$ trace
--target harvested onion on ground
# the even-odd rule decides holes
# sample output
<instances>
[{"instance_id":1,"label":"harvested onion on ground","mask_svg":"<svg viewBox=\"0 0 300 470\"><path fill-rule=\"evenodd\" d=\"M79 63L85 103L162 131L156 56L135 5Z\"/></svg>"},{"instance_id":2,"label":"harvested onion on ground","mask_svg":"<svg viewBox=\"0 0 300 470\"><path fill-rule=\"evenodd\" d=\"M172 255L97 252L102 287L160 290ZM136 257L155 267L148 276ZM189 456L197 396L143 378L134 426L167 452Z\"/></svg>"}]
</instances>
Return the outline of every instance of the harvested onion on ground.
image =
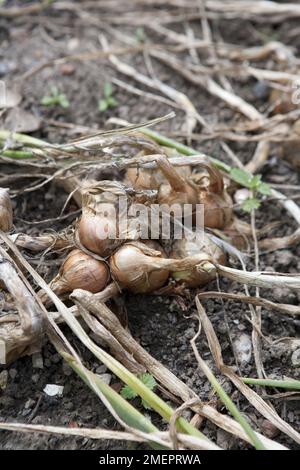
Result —
<instances>
[{"instance_id":1,"label":"harvested onion on ground","mask_svg":"<svg viewBox=\"0 0 300 470\"><path fill-rule=\"evenodd\" d=\"M131 242L124 245L115 252L110 259L110 266L112 277L121 287L126 288L135 293L147 293L152 292L163 286L166 282L169 276L169 272L173 272L190 270L199 264L199 269L214 269L210 256L204 253L197 253L195 256L187 257L183 259L169 259L161 257L161 251L154 250L143 243L137 242Z\"/></svg>"},{"instance_id":2,"label":"harvested onion on ground","mask_svg":"<svg viewBox=\"0 0 300 470\"><path fill-rule=\"evenodd\" d=\"M208 235L203 234L203 241L191 240L185 238L181 240L177 240L173 243L173 247L171 253L171 258L184 258L196 255L200 253L205 254L214 262L222 265L226 263L226 255L220 247L210 239ZM216 270L212 263L208 269L204 270L196 266L189 270L173 272L172 277L178 282L183 283L188 287L200 287L205 285L215 278L216 274Z\"/></svg>"},{"instance_id":3,"label":"harvested onion on ground","mask_svg":"<svg viewBox=\"0 0 300 470\"><path fill-rule=\"evenodd\" d=\"M78 225L78 238L83 247L90 251L103 257L107 257L111 255L116 248L124 241L124 234L120 233L120 228L118 225L118 208L117 206L119 197L126 197L126 192L124 188L120 183L112 181L103 181L98 184L84 190L82 196L82 215ZM128 233L125 238L131 238L135 239L139 236L135 233Z\"/></svg>"},{"instance_id":4,"label":"harvested onion on ground","mask_svg":"<svg viewBox=\"0 0 300 470\"><path fill-rule=\"evenodd\" d=\"M50 283L49 287L59 296L72 292L75 289L83 289L93 293L101 292L107 284L110 278L109 268L104 261L100 261L85 253L78 249L74 249L67 257L62 265L58 274ZM41 298L44 301L47 297L45 293L42 293Z\"/></svg>"},{"instance_id":5,"label":"harvested onion on ground","mask_svg":"<svg viewBox=\"0 0 300 470\"><path fill-rule=\"evenodd\" d=\"M9 190L6 188L0 188L0 229L4 231L8 231L12 229L13 223L13 216L12 205L11 200L9 194Z\"/></svg>"}]
</instances>

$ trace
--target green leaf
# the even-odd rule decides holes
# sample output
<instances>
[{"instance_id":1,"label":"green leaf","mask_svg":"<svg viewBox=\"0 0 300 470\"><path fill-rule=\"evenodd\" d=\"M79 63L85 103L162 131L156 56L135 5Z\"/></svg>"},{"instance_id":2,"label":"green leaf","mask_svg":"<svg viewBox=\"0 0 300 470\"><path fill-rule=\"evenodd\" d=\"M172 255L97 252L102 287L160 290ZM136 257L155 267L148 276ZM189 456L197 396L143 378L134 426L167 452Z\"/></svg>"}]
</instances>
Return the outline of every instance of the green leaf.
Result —
<instances>
[{"instance_id":1,"label":"green leaf","mask_svg":"<svg viewBox=\"0 0 300 470\"><path fill-rule=\"evenodd\" d=\"M147 386L150 390L154 390L157 384L155 379L152 375L148 373L145 373L140 375L139 374L139 378L143 384Z\"/></svg>"},{"instance_id":2,"label":"green leaf","mask_svg":"<svg viewBox=\"0 0 300 470\"><path fill-rule=\"evenodd\" d=\"M259 183L261 184L257 187L257 191L261 194L266 195L271 195L272 192L271 189L270 185L266 183Z\"/></svg>"},{"instance_id":3,"label":"green leaf","mask_svg":"<svg viewBox=\"0 0 300 470\"><path fill-rule=\"evenodd\" d=\"M145 373L138 376L139 380L148 388L152 391L156 386L157 384L155 379L152 375L148 373ZM138 395L130 386L126 385L121 389L120 393L123 398L128 399L132 399L137 397ZM152 409L150 405L144 400L142 400L142 405L143 405L145 409Z\"/></svg>"},{"instance_id":4,"label":"green leaf","mask_svg":"<svg viewBox=\"0 0 300 470\"><path fill-rule=\"evenodd\" d=\"M137 397L138 395L130 386L126 385L121 389L120 394L124 399L132 399Z\"/></svg>"},{"instance_id":5,"label":"green leaf","mask_svg":"<svg viewBox=\"0 0 300 470\"><path fill-rule=\"evenodd\" d=\"M40 103L45 106L49 106L53 105L53 97L49 96L45 96L41 99Z\"/></svg>"},{"instance_id":6,"label":"green leaf","mask_svg":"<svg viewBox=\"0 0 300 470\"><path fill-rule=\"evenodd\" d=\"M105 82L104 84L103 93L105 98L107 98L111 97L112 93L112 86L110 82Z\"/></svg>"},{"instance_id":7,"label":"green leaf","mask_svg":"<svg viewBox=\"0 0 300 470\"><path fill-rule=\"evenodd\" d=\"M241 185L246 187L251 188L251 184L253 179L253 177L251 174L244 170L239 168L232 168L230 172L230 175L233 180Z\"/></svg>"},{"instance_id":8,"label":"green leaf","mask_svg":"<svg viewBox=\"0 0 300 470\"><path fill-rule=\"evenodd\" d=\"M259 208L261 203L260 202L258 199L254 198L248 198L248 199L244 201L242 205L242 209L246 212L251 212L251 211Z\"/></svg>"},{"instance_id":9,"label":"green leaf","mask_svg":"<svg viewBox=\"0 0 300 470\"><path fill-rule=\"evenodd\" d=\"M106 102L107 101L108 108L109 107L116 107L118 104L117 100L115 98L111 96L112 97L107 98Z\"/></svg>"},{"instance_id":10,"label":"green leaf","mask_svg":"<svg viewBox=\"0 0 300 470\"><path fill-rule=\"evenodd\" d=\"M99 102L99 103L98 107L100 112L103 112L107 110L108 109L108 105L107 100L103 99L102 98Z\"/></svg>"},{"instance_id":11,"label":"green leaf","mask_svg":"<svg viewBox=\"0 0 300 470\"><path fill-rule=\"evenodd\" d=\"M60 94L58 98L59 98L59 103L58 103L61 107L66 108L68 108L70 104L67 98L64 94Z\"/></svg>"},{"instance_id":12,"label":"green leaf","mask_svg":"<svg viewBox=\"0 0 300 470\"><path fill-rule=\"evenodd\" d=\"M254 176L253 176L250 182L250 188L253 189L258 188L258 187L261 183L261 175L256 175Z\"/></svg>"},{"instance_id":13,"label":"green leaf","mask_svg":"<svg viewBox=\"0 0 300 470\"><path fill-rule=\"evenodd\" d=\"M137 41L141 43L145 41L145 32L143 27L137 27L135 31L135 37Z\"/></svg>"},{"instance_id":14,"label":"green leaf","mask_svg":"<svg viewBox=\"0 0 300 470\"><path fill-rule=\"evenodd\" d=\"M53 96L54 97L59 95L59 92L57 87L56 86L52 86L51 88L51 92Z\"/></svg>"},{"instance_id":15,"label":"green leaf","mask_svg":"<svg viewBox=\"0 0 300 470\"><path fill-rule=\"evenodd\" d=\"M142 399L141 402L143 407L147 410L152 410L152 408L146 401Z\"/></svg>"}]
</instances>

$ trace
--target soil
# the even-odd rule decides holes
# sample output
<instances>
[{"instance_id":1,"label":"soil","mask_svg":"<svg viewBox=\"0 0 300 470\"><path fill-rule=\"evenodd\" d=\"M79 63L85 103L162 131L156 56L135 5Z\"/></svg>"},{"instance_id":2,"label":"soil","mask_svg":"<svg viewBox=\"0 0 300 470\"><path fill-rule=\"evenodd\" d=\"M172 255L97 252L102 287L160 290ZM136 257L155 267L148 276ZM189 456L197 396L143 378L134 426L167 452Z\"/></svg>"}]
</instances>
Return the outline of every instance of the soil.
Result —
<instances>
[{"instance_id":1,"label":"soil","mask_svg":"<svg viewBox=\"0 0 300 470\"><path fill-rule=\"evenodd\" d=\"M96 128L108 128L107 120L112 116L138 123L171 112L169 106L142 96L135 96L114 85L113 92L118 103L115 108L100 114L98 107L104 84L116 77L142 89L146 89L116 72L105 59L97 60L71 62L69 66L64 65L48 67L19 83L23 97L21 107L42 118L42 126L34 135L50 142L64 142L75 137L70 129L52 125L53 120ZM24 357L7 366L8 380L6 388L0 392L0 420L66 426L119 428L100 401L63 362L50 343L45 341L42 351L43 369L35 368L32 357ZM71 9L59 11L51 8L36 15L19 17L9 20L0 17L0 78L10 86L27 71L41 62L67 55L100 49L99 34L107 34L98 9L93 10L92 18L81 16ZM212 394L210 385L198 368L190 343L198 327L193 300L185 300L185 311L176 298L152 296L134 296L126 294L125 299L131 333L146 349L198 393L203 401L215 403L220 411L226 411ZM293 367L291 343L277 341L285 337L295 338L299 335L300 321L293 318L262 310L263 361L266 372L272 378L290 377L299 378L300 369ZM52 183L38 190L18 195L14 200L16 230L34 234L48 228L50 223L30 224L30 222L58 217L66 199L66 194ZM298 24L292 20L279 24L258 26L246 20L214 20L212 24L213 32L227 42L248 46L261 44L267 40L276 39L295 48L297 55L300 51L300 39L291 33ZM248 307L231 301L208 300L204 304L220 341L225 362L230 365L235 365L232 349L225 325L226 317L232 341L244 334L251 335ZM121 449L136 448L134 444L32 434L13 433L0 431L0 449ZM203 117L211 124L237 122L241 117L218 100L155 61L153 65L158 78L187 94ZM270 156L262 171L266 181L300 185L300 172L279 158L279 149L274 145ZM293 273L300 271L300 245L287 250L267 254L261 253L260 262L261 269ZM226 390L250 420L254 428L261 430L264 425L263 419L216 370L204 336L202 334L197 343L201 354L222 381ZM274 202L267 202L257 212L258 227L274 221L281 221L274 233L278 236L290 233L295 229L294 223L285 211ZM291 396L272 397L276 391L259 389L261 394L269 393L270 401L280 415L296 429L300 430L299 398ZM263 111L266 105L265 97L257 98L254 80L233 80L232 84L236 92ZM216 442L229 448L248 448L245 444L216 429L211 423L204 421L201 429ZM45 107L39 103L54 85L66 95L70 103L69 108ZM277 302L299 304L300 294L280 289L262 291L260 295ZM193 147L228 162L216 138L211 141L192 141ZM159 125L157 129L166 133L181 132L185 114L177 109L175 118ZM255 149L254 144L230 142L230 146L243 162L249 161ZM101 365L73 339L75 338L64 328L68 337L81 353L87 366L95 372ZM143 54L127 54L121 59L146 72ZM64 385L63 396L59 398L48 397L43 391L46 384ZM47 257L41 263L39 270L48 281L57 266L47 262ZM242 376L257 376L253 356L249 363L239 366ZM219 289L229 292L243 292L240 285L221 279ZM279 432L275 439L291 448L296 448L295 443ZM72 222L71 218L51 222L51 228L58 230ZM136 26L120 25L118 31L136 35ZM201 38L201 28L198 21L191 21L195 36ZM184 31L184 24L167 25L180 33ZM25 254L36 266L40 258L29 253ZM4 165L2 173L15 171L13 166ZM70 213L77 208L71 203L66 210ZM153 38L152 33L145 28L146 38ZM208 290L217 290L217 283L212 283ZM11 6L28 2L6 2ZM81 6L84 11L85 2L72 2ZM119 385L117 378L112 377L112 383Z\"/></svg>"}]
</instances>

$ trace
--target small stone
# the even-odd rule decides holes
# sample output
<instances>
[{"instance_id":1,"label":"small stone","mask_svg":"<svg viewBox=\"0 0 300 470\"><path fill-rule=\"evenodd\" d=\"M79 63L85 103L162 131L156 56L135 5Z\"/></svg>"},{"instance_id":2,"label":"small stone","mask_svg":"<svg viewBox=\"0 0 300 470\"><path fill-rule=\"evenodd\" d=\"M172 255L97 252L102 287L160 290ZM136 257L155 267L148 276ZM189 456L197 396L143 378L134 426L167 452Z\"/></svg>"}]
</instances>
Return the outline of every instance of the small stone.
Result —
<instances>
[{"instance_id":1,"label":"small stone","mask_svg":"<svg viewBox=\"0 0 300 470\"><path fill-rule=\"evenodd\" d=\"M239 325L239 320L238 319L234 319L233 322L235 325Z\"/></svg>"},{"instance_id":2,"label":"small stone","mask_svg":"<svg viewBox=\"0 0 300 470\"><path fill-rule=\"evenodd\" d=\"M71 367L70 368L69 364L64 361L63 360L62 368L64 375L69 376L71 375L73 371Z\"/></svg>"},{"instance_id":3,"label":"small stone","mask_svg":"<svg viewBox=\"0 0 300 470\"><path fill-rule=\"evenodd\" d=\"M269 96L270 92L270 88L267 82L263 81L257 81L253 88L254 93L256 97L262 100L267 100Z\"/></svg>"},{"instance_id":4,"label":"small stone","mask_svg":"<svg viewBox=\"0 0 300 470\"><path fill-rule=\"evenodd\" d=\"M244 364L245 364L249 363L251 359L252 347L251 339L247 334L243 333L236 339L235 339L233 343L234 347L239 363Z\"/></svg>"},{"instance_id":5,"label":"small stone","mask_svg":"<svg viewBox=\"0 0 300 470\"><path fill-rule=\"evenodd\" d=\"M59 385L53 384L47 384L43 390L48 396L52 397L57 396L61 397L63 394L64 387Z\"/></svg>"},{"instance_id":6,"label":"small stone","mask_svg":"<svg viewBox=\"0 0 300 470\"><path fill-rule=\"evenodd\" d=\"M228 433L222 429L219 428L217 431L217 445L223 449L226 450L230 449L232 445L232 436Z\"/></svg>"},{"instance_id":7,"label":"small stone","mask_svg":"<svg viewBox=\"0 0 300 470\"><path fill-rule=\"evenodd\" d=\"M72 410L74 406L72 402L70 401L69 401L65 403L64 406L66 410L70 411Z\"/></svg>"},{"instance_id":8,"label":"small stone","mask_svg":"<svg viewBox=\"0 0 300 470\"><path fill-rule=\"evenodd\" d=\"M108 368L104 365L101 365L97 367L95 372L100 375L106 373L107 369Z\"/></svg>"},{"instance_id":9,"label":"small stone","mask_svg":"<svg viewBox=\"0 0 300 470\"><path fill-rule=\"evenodd\" d=\"M73 51L79 47L79 42L78 38L74 37L75 38L72 38L68 41L67 46L67 47L69 51Z\"/></svg>"},{"instance_id":10,"label":"small stone","mask_svg":"<svg viewBox=\"0 0 300 470\"><path fill-rule=\"evenodd\" d=\"M37 383L38 383L40 376L39 374L33 374L31 378L32 382L36 384Z\"/></svg>"},{"instance_id":11,"label":"small stone","mask_svg":"<svg viewBox=\"0 0 300 470\"><path fill-rule=\"evenodd\" d=\"M265 419L264 419L260 425L262 433L267 437L271 439L275 438L279 433L279 431L269 420Z\"/></svg>"},{"instance_id":12,"label":"small stone","mask_svg":"<svg viewBox=\"0 0 300 470\"><path fill-rule=\"evenodd\" d=\"M291 361L293 366L296 367L300 367L300 349L296 349L293 353L291 357Z\"/></svg>"},{"instance_id":13,"label":"small stone","mask_svg":"<svg viewBox=\"0 0 300 470\"><path fill-rule=\"evenodd\" d=\"M288 267L292 264L295 259L295 257L293 253L289 250L279 250L276 254L276 259L278 263L279 264L284 267Z\"/></svg>"},{"instance_id":14,"label":"small stone","mask_svg":"<svg viewBox=\"0 0 300 470\"><path fill-rule=\"evenodd\" d=\"M43 358L41 354L41 353L37 352L39 353L34 353L32 356L32 364L33 368L38 369L43 369L44 367L43 362Z\"/></svg>"},{"instance_id":15,"label":"small stone","mask_svg":"<svg viewBox=\"0 0 300 470\"><path fill-rule=\"evenodd\" d=\"M9 371L9 375L12 380L14 380L18 374L17 370L15 369L10 369Z\"/></svg>"},{"instance_id":16,"label":"small stone","mask_svg":"<svg viewBox=\"0 0 300 470\"><path fill-rule=\"evenodd\" d=\"M109 385L111 381L112 375L110 374L105 373L105 374L100 375L100 376L102 380L105 384Z\"/></svg>"},{"instance_id":17,"label":"small stone","mask_svg":"<svg viewBox=\"0 0 300 470\"><path fill-rule=\"evenodd\" d=\"M2 77L8 73L9 69L9 68L7 64L1 61L0 64L0 77Z\"/></svg>"},{"instance_id":18,"label":"small stone","mask_svg":"<svg viewBox=\"0 0 300 470\"><path fill-rule=\"evenodd\" d=\"M228 331L227 330L226 326L224 322L220 322L219 325L218 323L216 328L218 333L223 334L224 334Z\"/></svg>"},{"instance_id":19,"label":"small stone","mask_svg":"<svg viewBox=\"0 0 300 470\"><path fill-rule=\"evenodd\" d=\"M248 189L244 188L236 191L234 195L234 199L236 203L241 205L244 202L250 197L250 192Z\"/></svg>"},{"instance_id":20,"label":"small stone","mask_svg":"<svg viewBox=\"0 0 300 470\"><path fill-rule=\"evenodd\" d=\"M57 353L55 354L53 354L50 359L51 359L52 363L57 364L60 362L61 358L61 356Z\"/></svg>"},{"instance_id":21,"label":"small stone","mask_svg":"<svg viewBox=\"0 0 300 470\"><path fill-rule=\"evenodd\" d=\"M75 66L69 63L65 63L67 64L63 64L60 68L60 71L62 75L66 76L70 76L70 75L74 74L75 70Z\"/></svg>"},{"instance_id":22,"label":"small stone","mask_svg":"<svg viewBox=\"0 0 300 470\"><path fill-rule=\"evenodd\" d=\"M8 377L8 372L7 370L3 370L0 374L0 388L1 390L5 390L7 385Z\"/></svg>"},{"instance_id":23,"label":"small stone","mask_svg":"<svg viewBox=\"0 0 300 470\"><path fill-rule=\"evenodd\" d=\"M27 410L33 408L33 407L35 404L35 400L34 400L30 398L30 399L27 400L24 406L25 409Z\"/></svg>"}]
</instances>

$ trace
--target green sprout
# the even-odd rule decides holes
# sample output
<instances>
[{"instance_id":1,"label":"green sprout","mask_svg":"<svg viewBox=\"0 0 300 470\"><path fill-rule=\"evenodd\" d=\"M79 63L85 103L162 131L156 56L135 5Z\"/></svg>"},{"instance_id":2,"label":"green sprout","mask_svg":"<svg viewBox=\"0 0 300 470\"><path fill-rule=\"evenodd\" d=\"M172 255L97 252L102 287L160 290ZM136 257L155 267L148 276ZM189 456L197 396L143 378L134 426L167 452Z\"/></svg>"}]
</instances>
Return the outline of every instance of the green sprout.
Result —
<instances>
[{"instance_id":1,"label":"green sprout","mask_svg":"<svg viewBox=\"0 0 300 470\"><path fill-rule=\"evenodd\" d=\"M103 89L103 98L99 100L99 111L104 113L107 109L116 107L118 104L117 100L114 98L113 93L112 86L109 82L105 82Z\"/></svg>"},{"instance_id":2,"label":"green sprout","mask_svg":"<svg viewBox=\"0 0 300 470\"><path fill-rule=\"evenodd\" d=\"M44 106L59 106L63 108L68 108L70 104L65 94L59 92L58 88L54 85L51 89L51 95L46 95L42 98L41 103Z\"/></svg>"},{"instance_id":3,"label":"green sprout","mask_svg":"<svg viewBox=\"0 0 300 470\"><path fill-rule=\"evenodd\" d=\"M146 38L144 28L140 26L141 27L137 27L135 31L135 38L137 43L144 43Z\"/></svg>"},{"instance_id":4,"label":"green sprout","mask_svg":"<svg viewBox=\"0 0 300 470\"><path fill-rule=\"evenodd\" d=\"M154 390L157 384L155 379L151 374L147 373L143 373L138 376L139 380L152 391ZM125 399L128 400L136 398L138 395L130 386L126 385L121 389L120 395ZM151 407L146 401L142 399L141 402L144 408L147 409L151 409Z\"/></svg>"},{"instance_id":5,"label":"green sprout","mask_svg":"<svg viewBox=\"0 0 300 470\"><path fill-rule=\"evenodd\" d=\"M271 195L271 188L269 184L265 183L261 180L261 175L253 175L249 173L245 170L238 168L232 168L230 171L230 175L233 180L239 184L251 190L252 196L248 198L244 201L242 205L242 209L246 212L251 212L251 211L259 208L261 204L259 197L259 195Z\"/></svg>"}]
</instances>

